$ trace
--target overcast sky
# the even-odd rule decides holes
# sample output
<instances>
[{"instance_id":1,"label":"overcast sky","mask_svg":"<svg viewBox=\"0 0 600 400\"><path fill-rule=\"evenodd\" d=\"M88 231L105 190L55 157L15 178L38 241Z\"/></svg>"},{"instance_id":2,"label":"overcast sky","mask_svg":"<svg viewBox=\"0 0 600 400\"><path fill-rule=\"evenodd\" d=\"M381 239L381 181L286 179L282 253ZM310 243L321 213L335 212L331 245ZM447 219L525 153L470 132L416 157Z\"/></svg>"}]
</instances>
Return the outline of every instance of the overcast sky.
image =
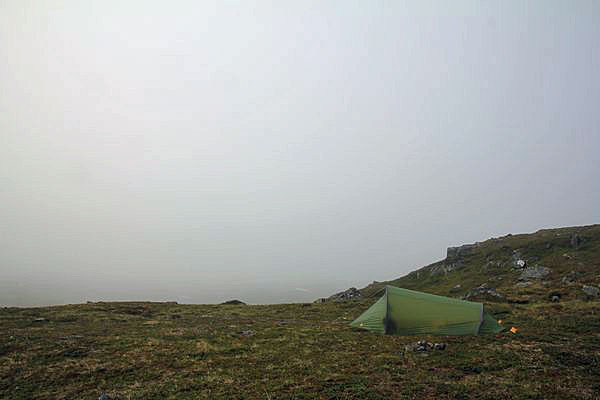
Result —
<instances>
[{"instance_id":1,"label":"overcast sky","mask_svg":"<svg viewBox=\"0 0 600 400\"><path fill-rule=\"evenodd\" d=\"M345 288L393 278L445 257L445 248L509 233L600 222L600 1L314 1L48 1L0 0L0 305L58 304L91 300L174 300L182 302L221 302L235 297L253 303L309 301Z\"/></svg>"}]
</instances>

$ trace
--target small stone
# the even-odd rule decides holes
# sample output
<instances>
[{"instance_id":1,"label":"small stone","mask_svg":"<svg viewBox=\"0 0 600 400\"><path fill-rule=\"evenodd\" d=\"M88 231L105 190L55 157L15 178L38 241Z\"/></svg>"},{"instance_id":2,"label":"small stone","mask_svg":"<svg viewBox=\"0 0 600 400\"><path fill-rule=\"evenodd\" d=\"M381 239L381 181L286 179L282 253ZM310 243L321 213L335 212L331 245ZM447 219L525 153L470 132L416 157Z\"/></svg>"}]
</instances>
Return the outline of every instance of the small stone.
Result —
<instances>
[{"instance_id":1,"label":"small stone","mask_svg":"<svg viewBox=\"0 0 600 400\"><path fill-rule=\"evenodd\" d=\"M553 297L552 295L551 301L554 302L558 302L560 301L560 297L555 295Z\"/></svg>"},{"instance_id":2,"label":"small stone","mask_svg":"<svg viewBox=\"0 0 600 400\"><path fill-rule=\"evenodd\" d=\"M111 397L106 394L102 393L98 399L99 400L111 400Z\"/></svg>"},{"instance_id":3,"label":"small stone","mask_svg":"<svg viewBox=\"0 0 600 400\"><path fill-rule=\"evenodd\" d=\"M242 336L247 337L254 336L255 334L255 332L251 330L245 330L247 331L243 331L239 334Z\"/></svg>"},{"instance_id":4,"label":"small stone","mask_svg":"<svg viewBox=\"0 0 600 400\"><path fill-rule=\"evenodd\" d=\"M434 345L434 349L437 350L445 350L446 348L446 344L444 343L435 343Z\"/></svg>"},{"instance_id":5,"label":"small stone","mask_svg":"<svg viewBox=\"0 0 600 400\"><path fill-rule=\"evenodd\" d=\"M36 323L46 322L49 321L45 318L43 318L39 317L41 318L36 318L32 321Z\"/></svg>"}]
</instances>

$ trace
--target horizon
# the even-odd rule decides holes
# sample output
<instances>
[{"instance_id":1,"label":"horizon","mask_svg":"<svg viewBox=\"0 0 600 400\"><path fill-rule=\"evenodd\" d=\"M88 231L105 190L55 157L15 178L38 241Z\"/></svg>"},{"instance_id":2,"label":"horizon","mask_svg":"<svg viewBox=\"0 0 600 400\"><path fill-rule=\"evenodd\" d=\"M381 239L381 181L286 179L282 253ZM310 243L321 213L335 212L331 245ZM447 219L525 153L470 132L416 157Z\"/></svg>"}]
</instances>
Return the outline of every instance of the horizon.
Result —
<instances>
[{"instance_id":1,"label":"horizon","mask_svg":"<svg viewBox=\"0 0 600 400\"><path fill-rule=\"evenodd\" d=\"M497 4L440 1L405 3L292 2L280 4L259 1L253 4L130 2L49 2L40 4L0 0L0 81L0 221L4 234L0 244L0 305L24 307L104 301L174 301L185 304L215 304L235 298L253 304L307 302L371 282L394 279L445 257L447 248L505 235L600 223L600 113L600 50L600 2L508 1Z\"/></svg>"}]
</instances>

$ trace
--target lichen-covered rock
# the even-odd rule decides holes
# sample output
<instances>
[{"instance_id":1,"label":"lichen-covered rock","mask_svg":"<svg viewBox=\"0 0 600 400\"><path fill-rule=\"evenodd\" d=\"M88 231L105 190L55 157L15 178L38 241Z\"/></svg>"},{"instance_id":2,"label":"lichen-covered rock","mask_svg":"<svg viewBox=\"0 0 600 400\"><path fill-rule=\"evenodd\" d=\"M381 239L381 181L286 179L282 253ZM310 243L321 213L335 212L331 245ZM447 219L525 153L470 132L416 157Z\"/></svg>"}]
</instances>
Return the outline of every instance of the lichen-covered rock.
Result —
<instances>
[{"instance_id":1,"label":"lichen-covered rock","mask_svg":"<svg viewBox=\"0 0 600 400\"><path fill-rule=\"evenodd\" d=\"M578 274L576 271L571 271L564 276L563 277L561 281L565 284L571 284L575 282L577 280Z\"/></svg>"},{"instance_id":2,"label":"lichen-covered rock","mask_svg":"<svg viewBox=\"0 0 600 400\"><path fill-rule=\"evenodd\" d=\"M545 267L536 265L532 267L528 267L523 270L519 279L520 280L538 279L542 279L551 273L550 269Z\"/></svg>"},{"instance_id":3,"label":"lichen-covered rock","mask_svg":"<svg viewBox=\"0 0 600 400\"><path fill-rule=\"evenodd\" d=\"M467 292L462 298L467 300L477 298L486 298L494 300L501 300L505 298L505 296L494 289L496 288L490 288L484 283L478 287Z\"/></svg>"},{"instance_id":4,"label":"lichen-covered rock","mask_svg":"<svg viewBox=\"0 0 600 400\"><path fill-rule=\"evenodd\" d=\"M588 297L598 297L600 294L600 290L599 288L594 286L584 285L582 289Z\"/></svg>"}]
</instances>

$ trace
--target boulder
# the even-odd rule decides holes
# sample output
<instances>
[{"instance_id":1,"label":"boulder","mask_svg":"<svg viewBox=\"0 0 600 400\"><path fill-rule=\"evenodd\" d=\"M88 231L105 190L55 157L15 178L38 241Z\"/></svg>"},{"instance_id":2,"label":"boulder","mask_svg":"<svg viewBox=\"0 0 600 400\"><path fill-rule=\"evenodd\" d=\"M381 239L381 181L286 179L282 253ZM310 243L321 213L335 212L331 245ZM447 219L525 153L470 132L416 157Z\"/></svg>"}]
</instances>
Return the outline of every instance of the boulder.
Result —
<instances>
[{"instance_id":1,"label":"boulder","mask_svg":"<svg viewBox=\"0 0 600 400\"><path fill-rule=\"evenodd\" d=\"M577 279L577 275L578 275L576 271L571 271L564 276L563 277L561 281L565 284L570 284L574 283Z\"/></svg>"},{"instance_id":2,"label":"boulder","mask_svg":"<svg viewBox=\"0 0 600 400\"><path fill-rule=\"evenodd\" d=\"M550 269L539 265L534 265L536 266L524 268L519 279L520 280L538 279L542 279L549 275L551 271Z\"/></svg>"},{"instance_id":3,"label":"boulder","mask_svg":"<svg viewBox=\"0 0 600 400\"><path fill-rule=\"evenodd\" d=\"M463 299L467 300L475 298L486 298L496 300L500 300L506 298L502 293L497 292L495 288L490 288L484 283L478 287L467 292L463 297Z\"/></svg>"},{"instance_id":4,"label":"boulder","mask_svg":"<svg viewBox=\"0 0 600 400\"><path fill-rule=\"evenodd\" d=\"M512 267L516 269L521 269L525 267L527 263L522 256L519 250L514 250L512 256Z\"/></svg>"},{"instance_id":5,"label":"boulder","mask_svg":"<svg viewBox=\"0 0 600 400\"><path fill-rule=\"evenodd\" d=\"M600 294L600 290L599 288L594 286L584 285L582 289L588 297L598 297Z\"/></svg>"}]
</instances>

